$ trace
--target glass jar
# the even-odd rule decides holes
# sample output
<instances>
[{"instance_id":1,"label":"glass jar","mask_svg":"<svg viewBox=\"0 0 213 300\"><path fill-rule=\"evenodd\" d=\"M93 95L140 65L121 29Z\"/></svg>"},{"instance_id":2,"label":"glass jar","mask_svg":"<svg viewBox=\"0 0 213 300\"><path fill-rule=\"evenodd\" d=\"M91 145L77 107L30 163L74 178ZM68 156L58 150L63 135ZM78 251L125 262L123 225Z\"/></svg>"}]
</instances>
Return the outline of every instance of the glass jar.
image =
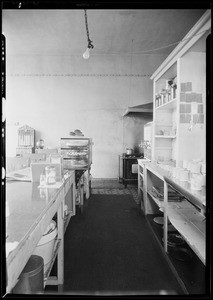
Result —
<instances>
[{"instance_id":1,"label":"glass jar","mask_svg":"<svg viewBox=\"0 0 213 300\"><path fill-rule=\"evenodd\" d=\"M165 92L165 97L164 101L165 103L169 102L169 91L167 89Z\"/></svg>"},{"instance_id":2,"label":"glass jar","mask_svg":"<svg viewBox=\"0 0 213 300\"><path fill-rule=\"evenodd\" d=\"M165 102L166 94L166 90L164 89L162 89L161 94L161 104L164 104Z\"/></svg>"},{"instance_id":3,"label":"glass jar","mask_svg":"<svg viewBox=\"0 0 213 300\"><path fill-rule=\"evenodd\" d=\"M56 182L56 168L53 166L47 166L45 169L46 178L46 182L48 185L55 184Z\"/></svg>"},{"instance_id":4,"label":"glass jar","mask_svg":"<svg viewBox=\"0 0 213 300\"><path fill-rule=\"evenodd\" d=\"M174 84L172 86L172 99L175 99L176 98L176 94L177 86L178 85Z\"/></svg>"}]
</instances>

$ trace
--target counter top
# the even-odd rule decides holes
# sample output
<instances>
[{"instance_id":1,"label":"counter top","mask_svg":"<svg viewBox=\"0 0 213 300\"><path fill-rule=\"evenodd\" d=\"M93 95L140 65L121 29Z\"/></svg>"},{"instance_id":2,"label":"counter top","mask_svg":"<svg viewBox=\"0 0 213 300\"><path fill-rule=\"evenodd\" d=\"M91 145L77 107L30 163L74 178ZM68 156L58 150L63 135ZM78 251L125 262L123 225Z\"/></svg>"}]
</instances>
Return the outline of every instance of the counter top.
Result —
<instances>
[{"instance_id":1,"label":"counter top","mask_svg":"<svg viewBox=\"0 0 213 300\"><path fill-rule=\"evenodd\" d=\"M200 208L203 213L205 213L206 209L206 188L202 186L202 190L199 190L199 191L191 189L191 185L190 182L183 182L173 177L169 171L165 170L158 165L151 163L146 163L146 168L149 169L159 177L164 180L171 186L189 200L191 203Z\"/></svg>"},{"instance_id":2,"label":"counter top","mask_svg":"<svg viewBox=\"0 0 213 300\"><path fill-rule=\"evenodd\" d=\"M22 238L24 238L27 233L38 218L38 217L48 209L48 205L57 195L59 189L38 188L39 183L28 182L12 181L6 183L6 200L8 203L10 216L8 217L7 238L6 242L13 242L15 241L20 242Z\"/></svg>"},{"instance_id":3,"label":"counter top","mask_svg":"<svg viewBox=\"0 0 213 300\"><path fill-rule=\"evenodd\" d=\"M9 293L16 283L19 275L26 264L29 258L50 222L59 209L62 210L64 197L67 188L66 186L75 171L71 171L64 176L63 183L60 188L39 188L39 183L12 180L6 181L6 199L9 209L9 215L6 219L7 226L6 233L7 234L6 241L8 283L7 290ZM25 168L17 172L21 174L29 174L29 168ZM14 249L9 246L15 245ZM63 211L60 212L63 216Z\"/></svg>"}]
</instances>

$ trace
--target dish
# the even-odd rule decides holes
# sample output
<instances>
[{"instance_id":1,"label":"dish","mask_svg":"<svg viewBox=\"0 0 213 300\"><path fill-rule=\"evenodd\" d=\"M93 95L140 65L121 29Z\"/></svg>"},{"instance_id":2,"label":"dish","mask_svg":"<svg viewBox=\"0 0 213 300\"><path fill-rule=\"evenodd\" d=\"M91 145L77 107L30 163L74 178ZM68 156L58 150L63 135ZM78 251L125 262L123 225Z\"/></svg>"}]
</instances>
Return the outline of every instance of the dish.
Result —
<instances>
[{"instance_id":1,"label":"dish","mask_svg":"<svg viewBox=\"0 0 213 300\"><path fill-rule=\"evenodd\" d=\"M164 217L162 217L158 216L160 217L156 217L152 220L156 223L162 225L164 224ZM169 220L168 222L168 225L171 224Z\"/></svg>"},{"instance_id":2,"label":"dish","mask_svg":"<svg viewBox=\"0 0 213 300\"><path fill-rule=\"evenodd\" d=\"M152 220L156 223L162 225L164 224L164 218L162 217L156 217Z\"/></svg>"},{"instance_id":3,"label":"dish","mask_svg":"<svg viewBox=\"0 0 213 300\"><path fill-rule=\"evenodd\" d=\"M174 233L169 233L168 236L167 242L168 246L173 247L180 246L184 244L185 242L185 241L181 235ZM164 242L164 240L162 237L162 241Z\"/></svg>"}]
</instances>

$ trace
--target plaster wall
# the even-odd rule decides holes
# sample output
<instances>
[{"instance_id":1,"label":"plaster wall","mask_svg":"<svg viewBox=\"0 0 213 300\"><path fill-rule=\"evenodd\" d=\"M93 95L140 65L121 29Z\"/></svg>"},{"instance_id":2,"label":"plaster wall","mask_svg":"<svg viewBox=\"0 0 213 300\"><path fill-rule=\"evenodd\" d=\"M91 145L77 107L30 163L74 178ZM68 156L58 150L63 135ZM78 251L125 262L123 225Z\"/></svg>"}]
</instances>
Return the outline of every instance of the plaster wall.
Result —
<instances>
[{"instance_id":1,"label":"plaster wall","mask_svg":"<svg viewBox=\"0 0 213 300\"><path fill-rule=\"evenodd\" d=\"M15 156L17 144L17 132L19 127L26 124L36 129L36 140L43 137L46 147L60 147L60 137L68 137L70 131L80 129L88 137L92 137L94 143L93 148L93 161L91 173L94 178L118 178L118 155L125 151L126 143L125 133L129 139L128 125L122 116L127 107L138 105L152 101L152 82L149 77L166 57L161 55L135 55L131 60L131 56L100 56L91 55L90 60L84 60L81 55L65 56L42 56L41 55L8 55L6 63L6 98L7 102L6 107L6 129L6 150L7 156ZM134 124L130 124L132 135L134 135ZM132 74L141 76L127 76Z\"/></svg>"}]
</instances>

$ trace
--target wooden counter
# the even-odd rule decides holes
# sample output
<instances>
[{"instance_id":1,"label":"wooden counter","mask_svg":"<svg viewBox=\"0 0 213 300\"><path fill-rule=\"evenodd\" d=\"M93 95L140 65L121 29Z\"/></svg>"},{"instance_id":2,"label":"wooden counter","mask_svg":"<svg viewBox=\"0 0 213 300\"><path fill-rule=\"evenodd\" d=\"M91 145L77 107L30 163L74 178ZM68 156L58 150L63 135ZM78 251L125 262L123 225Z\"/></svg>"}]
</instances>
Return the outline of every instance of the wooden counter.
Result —
<instances>
[{"instance_id":1,"label":"wooden counter","mask_svg":"<svg viewBox=\"0 0 213 300\"><path fill-rule=\"evenodd\" d=\"M167 218L180 233L205 266L206 258L206 224L205 220L206 206L206 190L204 186L201 191L192 190L189 182L182 182L172 177L170 173L159 166L152 163L146 163L144 167L144 190L146 194L149 194L149 198L145 194L145 208L146 206L145 215L154 213L149 203L150 199L156 203L159 208L161 208L164 214L164 242L164 248L167 253L167 241L168 235L167 224ZM152 187L159 183L155 178L155 177L163 183L161 183L164 187L164 199L160 201L149 192ZM185 197L185 199L180 202L170 202L168 198L168 185Z\"/></svg>"},{"instance_id":2,"label":"wooden counter","mask_svg":"<svg viewBox=\"0 0 213 300\"><path fill-rule=\"evenodd\" d=\"M60 187L56 188L38 188L39 183L16 181L7 181L6 186L6 201L8 202L10 214L8 218L7 236L6 243L6 250L8 246L8 243L19 242L16 248L8 254L6 261L7 267L7 292L10 292L17 282L19 276L33 252L35 248L53 217L57 212L57 223L58 235L57 239L59 244L58 249L58 275L57 282L53 284L63 285L63 259L64 219L64 204L65 196L72 184L75 188L75 176L74 171L71 171L63 180ZM75 202L74 191L71 200L73 202L71 207L75 208ZM24 168L22 172L26 172Z\"/></svg>"}]
</instances>

